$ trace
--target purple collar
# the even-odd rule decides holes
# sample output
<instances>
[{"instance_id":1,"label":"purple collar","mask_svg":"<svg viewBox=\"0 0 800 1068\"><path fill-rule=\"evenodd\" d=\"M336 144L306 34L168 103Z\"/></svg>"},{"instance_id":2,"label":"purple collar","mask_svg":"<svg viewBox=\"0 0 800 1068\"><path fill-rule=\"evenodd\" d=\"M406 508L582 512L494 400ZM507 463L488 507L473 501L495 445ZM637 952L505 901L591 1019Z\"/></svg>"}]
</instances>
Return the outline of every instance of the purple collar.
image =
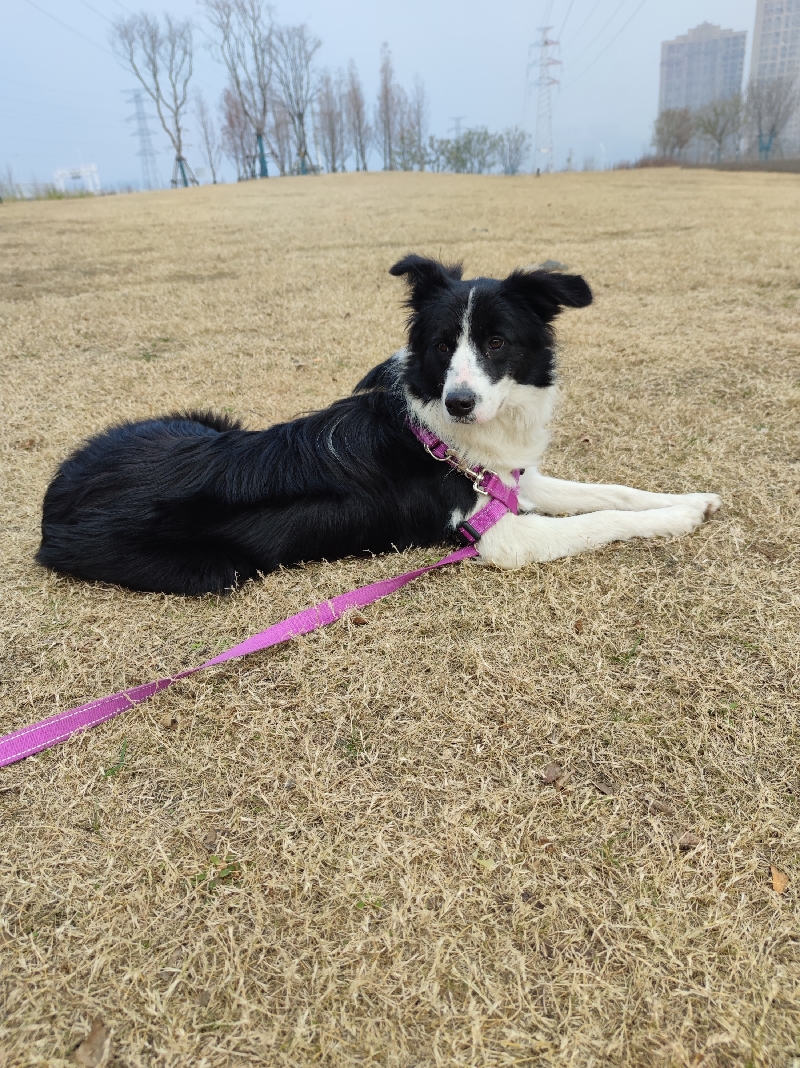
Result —
<instances>
[{"instance_id":1,"label":"purple collar","mask_svg":"<svg viewBox=\"0 0 800 1068\"><path fill-rule=\"evenodd\" d=\"M472 481L476 492L500 501L513 514L518 514L518 491L520 470L513 471L515 486L511 488L505 485L495 473L480 466L470 467L458 456L456 452L429 429L417 422L407 419L407 425L417 439L434 459L445 462Z\"/></svg>"}]
</instances>

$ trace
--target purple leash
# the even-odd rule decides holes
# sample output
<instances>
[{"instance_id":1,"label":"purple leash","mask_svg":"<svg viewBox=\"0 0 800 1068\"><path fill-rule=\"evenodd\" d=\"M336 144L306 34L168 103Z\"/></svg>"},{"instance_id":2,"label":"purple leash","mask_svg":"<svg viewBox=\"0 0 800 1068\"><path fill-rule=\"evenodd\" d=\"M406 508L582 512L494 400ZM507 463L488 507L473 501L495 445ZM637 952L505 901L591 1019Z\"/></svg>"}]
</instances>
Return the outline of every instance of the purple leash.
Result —
<instances>
[{"instance_id":1,"label":"purple leash","mask_svg":"<svg viewBox=\"0 0 800 1068\"><path fill-rule=\"evenodd\" d=\"M352 590L308 608L256 634L201 664L176 674L93 700L0 737L0 768L51 747L109 719L146 700L180 680L205 669L273 646L333 623L349 610L368 606L396 591L426 573L479 555L475 542L507 513L517 514L517 490L509 488L493 473L481 468L467 468L448 446L425 428L409 423L411 430L434 458L446 462L473 481L476 491L489 497L489 501L467 521L460 523L458 530L466 545L433 564ZM517 482L520 473L514 472Z\"/></svg>"}]
</instances>

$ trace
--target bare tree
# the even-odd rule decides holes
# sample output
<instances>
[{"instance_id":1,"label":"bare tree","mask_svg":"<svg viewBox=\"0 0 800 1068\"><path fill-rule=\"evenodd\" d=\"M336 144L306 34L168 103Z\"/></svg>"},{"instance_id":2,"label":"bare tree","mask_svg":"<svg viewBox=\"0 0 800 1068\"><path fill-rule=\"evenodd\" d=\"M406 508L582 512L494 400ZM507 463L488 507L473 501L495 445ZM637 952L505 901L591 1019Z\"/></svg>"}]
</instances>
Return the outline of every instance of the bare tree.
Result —
<instances>
[{"instance_id":1,"label":"bare tree","mask_svg":"<svg viewBox=\"0 0 800 1068\"><path fill-rule=\"evenodd\" d=\"M665 109L658 116L654 124L653 143L660 155L666 157L679 157L693 136L694 128L691 110L687 107L679 109Z\"/></svg>"},{"instance_id":2,"label":"bare tree","mask_svg":"<svg viewBox=\"0 0 800 1068\"><path fill-rule=\"evenodd\" d=\"M413 170L416 160L414 136L411 121L411 107L407 92L400 86L394 86L394 106L395 128L393 138L394 160L394 169L407 171Z\"/></svg>"},{"instance_id":3,"label":"bare tree","mask_svg":"<svg viewBox=\"0 0 800 1068\"><path fill-rule=\"evenodd\" d=\"M348 133L355 157L355 169L364 171L368 170L367 161L367 155L372 138L372 129L366 118L366 107L363 89L354 61L351 59L349 64L345 94L345 110Z\"/></svg>"},{"instance_id":4,"label":"bare tree","mask_svg":"<svg viewBox=\"0 0 800 1068\"><path fill-rule=\"evenodd\" d=\"M715 157L717 162L721 161L726 142L736 141L741 131L743 116L743 108L741 96L735 93L732 97L716 99L698 110L693 117L695 132L715 146Z\"/></svg>"},{"instance_id":5,"label":"bare tree","mask_svg":"<svg viewBox=\"0 0 800 1068\"><path fill-rule=\"evenodd\" d=\"M195 114L201 134L203 155L211 171L213 185L217 183L217 170L220 161L221 149L213 117L202 93L198 91L195 98Z\"/></svg>"},{"instance_id":6,"label":"bare tree","mask_svg":"<svg viewBox=\"0 0 800 1068\"><path fill-rule=\"evenodd\" d=\"M274 71L282 105L292 125L295 143L297 171L305 175L313 166L309 155L307 131L307 119L315 94L315 81L312 68L313 58L321 44L320 40L311 34L306 25L275 28L273 33L272 48Z\"/></svg>"},{"instance_id":7,"label":"bare tree","mask_svg":"<svg viewBox=\"0 0 800 1068\"><path fill-rule=\"evenodd\" d=\"M751 81L747 87L746 104L747 117L761 160L768 160L776 146L780 147L780 136L800 104L800 95L793 79L789 77L778 77L759 81Z\"/></svg>"},{"instance_id":8,"label":"bare tree","mask_svg":"<svg viewBox=\"0 0 800 1068\"><path fill-rule=\"evenodd\" d=\"M424 170L426 165L425 139L427 134L429 107L428 97L422 80L417 76L414 83L414 88L405 111L405 122L407 129L407 136L411 146L411 153L413 164L420 170Z\"/></svg>"},{"instance_id":9,"label":"bare tree","mask_svg":"<svg viewBox=\"0 0 800 1068\"><path fill-rule=\"evenodd\" d=\"M317 127L321 143L323 159L327 170L332 173L346 170L345 161L349 153L346 136L344 76L340 70L335 77L329 70L325 69L320 76L317 98Z\"/></svg>"},{"instance_id":10,"label":"bare tree","mask_svg":"<svg viewBox=\"0 0 800 1068\"><path fill-rule=\"evenodd\" d=\"M291 173L293 154L292 127L290 119L285 109L280 101L274 101L272 108L272 120L270 131L271 152L279 170L281 177Z\"/></svg>"},{"instance_id":11,"label":"bare tree","mask_svg":"<svg viewBox=\"0 0 800 1068\"><path fill-rule=\"evenodd\" d=\"M239 98L241 106L255 133L260 177L268 177L267 149L274 155L273 146L266 145L268 117L271 103L272 61L271 37L272 33L271 8L261 0L201 0L210 21L217 33L215 50L227 69L231 86Z\"/></svg>"},{"instance_id":12,"label":"bare tree","mask_svg":"<svg viewBox=\"0 0 800 1068\"><path fill-rule=\"evenodd\" d=\"M172 186L198 184L185 158L183 149L184 119L188 97L188 86L193 70L193 50L192 25L189 20L180 21L165 13L163 30L157 19L145 13L114 21L110 37L112 47L116 55L138 80L155 104L159 120L175 151L175 162L172 181Z\"/></svg>"},{"instance_id":13,"label":"bare tree","mask_svg":"<svg viewBox=\"0 0 800 1068\"><path fill-rule=\"evenodd\" d=\"M519 173L529 153L531 145L531 139L529 134L519 126L505 129L498 137L498 152L503 173L507 175L514 175Z\"/></svg>"},{"instance_id":14,"label":"bare tree","mask_svg":"<svg viewBox=\"0 0 800 1068\"><path fill-rule=\"evenodd\" d=\"M381 48L381 61L378 93L375 112L375 120L376 138L379 143L383 159L383 170L392 170L396 169L396 142L398 131L398 106L401 102L398 89L394 79L394 69L388 44L384 42Z\"/></svg>"},{"instance_id":15,"label":"bare tree","mask_svg":"<svg viewBox=\"0 0 800 1068\"><path fill-rule=\"evenodd\" d=\"M241 181L255 177L255 157L252 151L253 141L253 128L243 109L238 93L233 88L226 88L223 93L221 105L222 114L221 137L223 151L236 166L237 180Z\"/></svg>"}]
</instances>

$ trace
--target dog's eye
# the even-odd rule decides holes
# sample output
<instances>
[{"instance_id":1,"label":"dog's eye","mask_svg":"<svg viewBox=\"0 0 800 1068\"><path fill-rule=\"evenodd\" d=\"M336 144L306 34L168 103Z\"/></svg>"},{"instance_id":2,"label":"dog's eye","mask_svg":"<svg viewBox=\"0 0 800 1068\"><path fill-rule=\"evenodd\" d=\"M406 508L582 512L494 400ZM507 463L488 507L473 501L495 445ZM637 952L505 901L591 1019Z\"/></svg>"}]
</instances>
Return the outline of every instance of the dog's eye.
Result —
<instances>
[{"instance_id":1,"label":"dog's eye","mask_svg":"<svg viewBox=\"0 0 800 1068\"><path fill-rule=\"evenodd\" d=\"M444 342L440 342L437 346L438 350L442 353L449 353L450 350L448 345Z\"/></svg>"},{"instance_id":2,"label":"dog's eye","mask_svg":"<svg viewBox=\"0 0 800 1068\"><path fill-rule=\"evenodd\" d=\"M504 340L498 337L494 337L489 340L488 344L488 348L495 351L501 349L504 345Z\"/></svg>"}]
</instances>

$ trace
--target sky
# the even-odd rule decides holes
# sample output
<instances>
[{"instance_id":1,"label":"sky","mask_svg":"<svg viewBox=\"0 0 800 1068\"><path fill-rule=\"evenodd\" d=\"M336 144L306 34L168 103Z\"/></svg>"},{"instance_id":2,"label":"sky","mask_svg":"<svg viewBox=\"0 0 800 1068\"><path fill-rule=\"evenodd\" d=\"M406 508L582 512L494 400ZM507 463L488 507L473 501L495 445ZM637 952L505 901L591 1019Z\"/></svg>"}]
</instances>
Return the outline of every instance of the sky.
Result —
<instances>
[{"instance_id":1,"label":"sky","mask_svg":"<svg viewBox=\"0 0 800 1068\"><path fill-rule=\"evenodd\" d=\"M535 131L537 70L528 67L543 25L550 25L560 63L552 69L560 84L553 88L554 166L564 168L569 155L578 170L590 159L598 167L638 157L648 150L658 99L660 44L705 21L748 32L748 69L756 0L503 0L410 0L388 3L378 0L279 0L275 5L276 22L306 23L323 42L317 57L319 67L343 68L352 57L357 64L370 105L376 96L381 42L390 46L398 81L410 89L417 75L424 81L430 103L430 133L451 136L458 118L461 127L484 126L496 131L518 124ZM19 0L4 6L0 54L0 173L10 167L18 182L51 181L57 168L96 163L103 186L140 185L141 171L129 94L136 83L113 56L108 39L113 19L143 9L155 14L165 11L195 21L195 72L192 84L216 110L226 77L208 49L202 7L194 0L160 0L143 6L130 0ZM166 136L159 130L155 137L161 176L168 181L172 164ZM186 156L195 168L203 170L197 133L190 128ZM228 181L236 176L228 163L222 171ZM373 152L371 167L380 166Z\"/></svg>"}]
</instances>

